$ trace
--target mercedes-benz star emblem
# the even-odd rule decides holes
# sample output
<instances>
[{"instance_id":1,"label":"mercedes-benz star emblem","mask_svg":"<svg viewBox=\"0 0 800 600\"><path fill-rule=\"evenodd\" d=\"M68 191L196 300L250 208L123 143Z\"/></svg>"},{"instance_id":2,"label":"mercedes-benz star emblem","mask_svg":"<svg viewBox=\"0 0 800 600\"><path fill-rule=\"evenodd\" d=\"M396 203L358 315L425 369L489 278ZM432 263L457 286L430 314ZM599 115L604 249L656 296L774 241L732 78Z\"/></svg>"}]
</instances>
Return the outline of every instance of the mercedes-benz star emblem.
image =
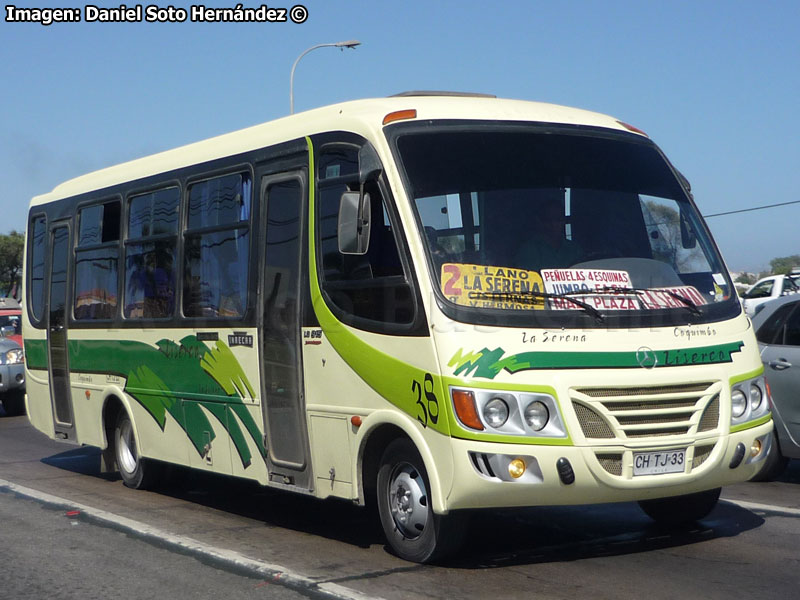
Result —
<instances>
[{"instance_id":1,"label":"mercedes-benz star emblem","mask_svg":"<svg viewBox=\"0 0 800 600\"><path fill-rule=\"evenodd\" d=\"M655 352L651 348L642 346L638 349L636 355L636 359L640 367L648 369L652 369L658 365L658 358Z\"/></svg>"}]
</instances>

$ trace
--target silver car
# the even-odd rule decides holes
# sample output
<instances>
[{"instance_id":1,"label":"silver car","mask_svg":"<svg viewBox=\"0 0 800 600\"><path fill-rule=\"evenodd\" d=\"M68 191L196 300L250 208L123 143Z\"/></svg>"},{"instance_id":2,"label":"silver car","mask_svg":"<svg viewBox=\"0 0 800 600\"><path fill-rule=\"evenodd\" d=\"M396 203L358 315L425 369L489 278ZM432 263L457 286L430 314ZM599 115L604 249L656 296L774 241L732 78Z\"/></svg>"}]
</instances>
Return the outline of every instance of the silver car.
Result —
<instances>
[{"instance_id":1,"label":"silver car","mask_svg":"<svg viewBox=\"0 0 800 600\"><path fill-rule=\"evenodd\" d=\"M753 319L766 377L773 401L773 416L777 438L777 444L773 444L764 467L754 480L768 480L779 476L785 468L790 458L800 458L800 294L788 296L766 303Z\"/></svg>"}]
</instances>

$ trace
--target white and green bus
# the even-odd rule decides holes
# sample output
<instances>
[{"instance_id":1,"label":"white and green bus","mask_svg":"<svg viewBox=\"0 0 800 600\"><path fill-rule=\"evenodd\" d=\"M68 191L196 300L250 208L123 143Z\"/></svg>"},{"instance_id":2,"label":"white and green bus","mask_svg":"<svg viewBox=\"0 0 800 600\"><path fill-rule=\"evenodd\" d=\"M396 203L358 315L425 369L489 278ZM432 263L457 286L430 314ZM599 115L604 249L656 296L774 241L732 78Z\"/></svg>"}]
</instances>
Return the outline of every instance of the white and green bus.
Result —
<instances>
[{"instance_id":1,"label":"white and green bus","mask_svg":"<svg viewBox=\"0 0 800 600\"><path fill-rule=\"evenodd\" d=\"M653 519L670 523L703 518L716 504L721 486L746 480L759 471L772 442L770 400L752 328L684 178L642 131L609 117L577 109L476 95L417 92L321 108L103 170L67 182L31 201L26 249L24 330L28 415L33 425L50 437L102 448L102 469L117 470L129 488L153 486L166 462L256 481L263 485L322 498L335 497L377 506L389 545L402 558L423 563L454 551L463 537L465 517L474 509L637 501Z\"/></svg>"}]
</instances>

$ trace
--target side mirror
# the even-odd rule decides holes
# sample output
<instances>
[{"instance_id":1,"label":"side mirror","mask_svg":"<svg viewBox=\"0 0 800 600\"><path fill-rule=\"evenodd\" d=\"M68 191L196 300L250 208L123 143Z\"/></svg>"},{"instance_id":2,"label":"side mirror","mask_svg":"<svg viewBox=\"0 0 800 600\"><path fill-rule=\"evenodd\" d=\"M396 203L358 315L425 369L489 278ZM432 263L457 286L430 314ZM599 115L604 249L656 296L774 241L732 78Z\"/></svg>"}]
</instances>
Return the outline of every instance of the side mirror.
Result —
<instances>
[{"instance_id":1,"label":"side mirror","mask_svg":"<svg viewBox=\"0 0 800 600\"><path fill-rule=\"evenodd\" d=\"M13 325L7 325L0 328L0 337L9 337L9 336L14 334L15 333L15 329Z\"/></svg>"},{"instance_id":2,"label":"side mirror","mask_svg":"<svg viewBox=\"0 0 800 600\"><path fill-rule=\"evenodd\" d=\"M338 245L340 254L365 255L369 246L371 223L371 210L370 195L357 192L344 192L341 197L340 202L338 224Z\"/></svg>"},{"instance_id":3,"label":"side mirror","mask_svg":"<svg viewBox=\"0 0 800 600\"><path fill-rule=\"evenodd\" d=\"M682 247L686 249L691 249L696 247L697 239L690 222L683 210L681 208L679 217L681 242Z\"/></svg>"},{"instance_id":4,"label":"side mirror","mask_svg":"<svg viewBox=\"0 0 800 600\"><path fill-rule=\"evenodd\" d=\"M692 189L690 181L679 171L676 171L679 179L682 185L685 189L689 197L693 199Z\"/></svg>"}]
</instances>

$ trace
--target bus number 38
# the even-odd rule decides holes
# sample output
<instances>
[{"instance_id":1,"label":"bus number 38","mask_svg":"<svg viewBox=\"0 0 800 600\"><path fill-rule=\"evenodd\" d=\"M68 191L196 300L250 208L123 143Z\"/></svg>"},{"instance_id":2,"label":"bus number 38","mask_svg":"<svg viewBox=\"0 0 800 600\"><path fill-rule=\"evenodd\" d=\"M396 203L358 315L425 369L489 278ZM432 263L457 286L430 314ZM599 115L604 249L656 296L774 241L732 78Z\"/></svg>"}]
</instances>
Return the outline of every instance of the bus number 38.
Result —
<instances>
[{"instance_id":1,"label":"bus number 38","mask_svg":"<svg viewBox=\"0 0 800 600\"><path fill-rule=\"evenodd\" d=\"M424 384L420 384L418 380L413 380L411 388L413 393L416 393L416 404L419 406L421 414L417 414L417 419L422 423L423 427L427 427L429 422L435 425L437 424L439 415L439 405L438 400L433 390L434 386L433 378L430 373L426 373L424 379ZM425 399L421 398L424 392Z\"/></svg>"}]
</instances>

